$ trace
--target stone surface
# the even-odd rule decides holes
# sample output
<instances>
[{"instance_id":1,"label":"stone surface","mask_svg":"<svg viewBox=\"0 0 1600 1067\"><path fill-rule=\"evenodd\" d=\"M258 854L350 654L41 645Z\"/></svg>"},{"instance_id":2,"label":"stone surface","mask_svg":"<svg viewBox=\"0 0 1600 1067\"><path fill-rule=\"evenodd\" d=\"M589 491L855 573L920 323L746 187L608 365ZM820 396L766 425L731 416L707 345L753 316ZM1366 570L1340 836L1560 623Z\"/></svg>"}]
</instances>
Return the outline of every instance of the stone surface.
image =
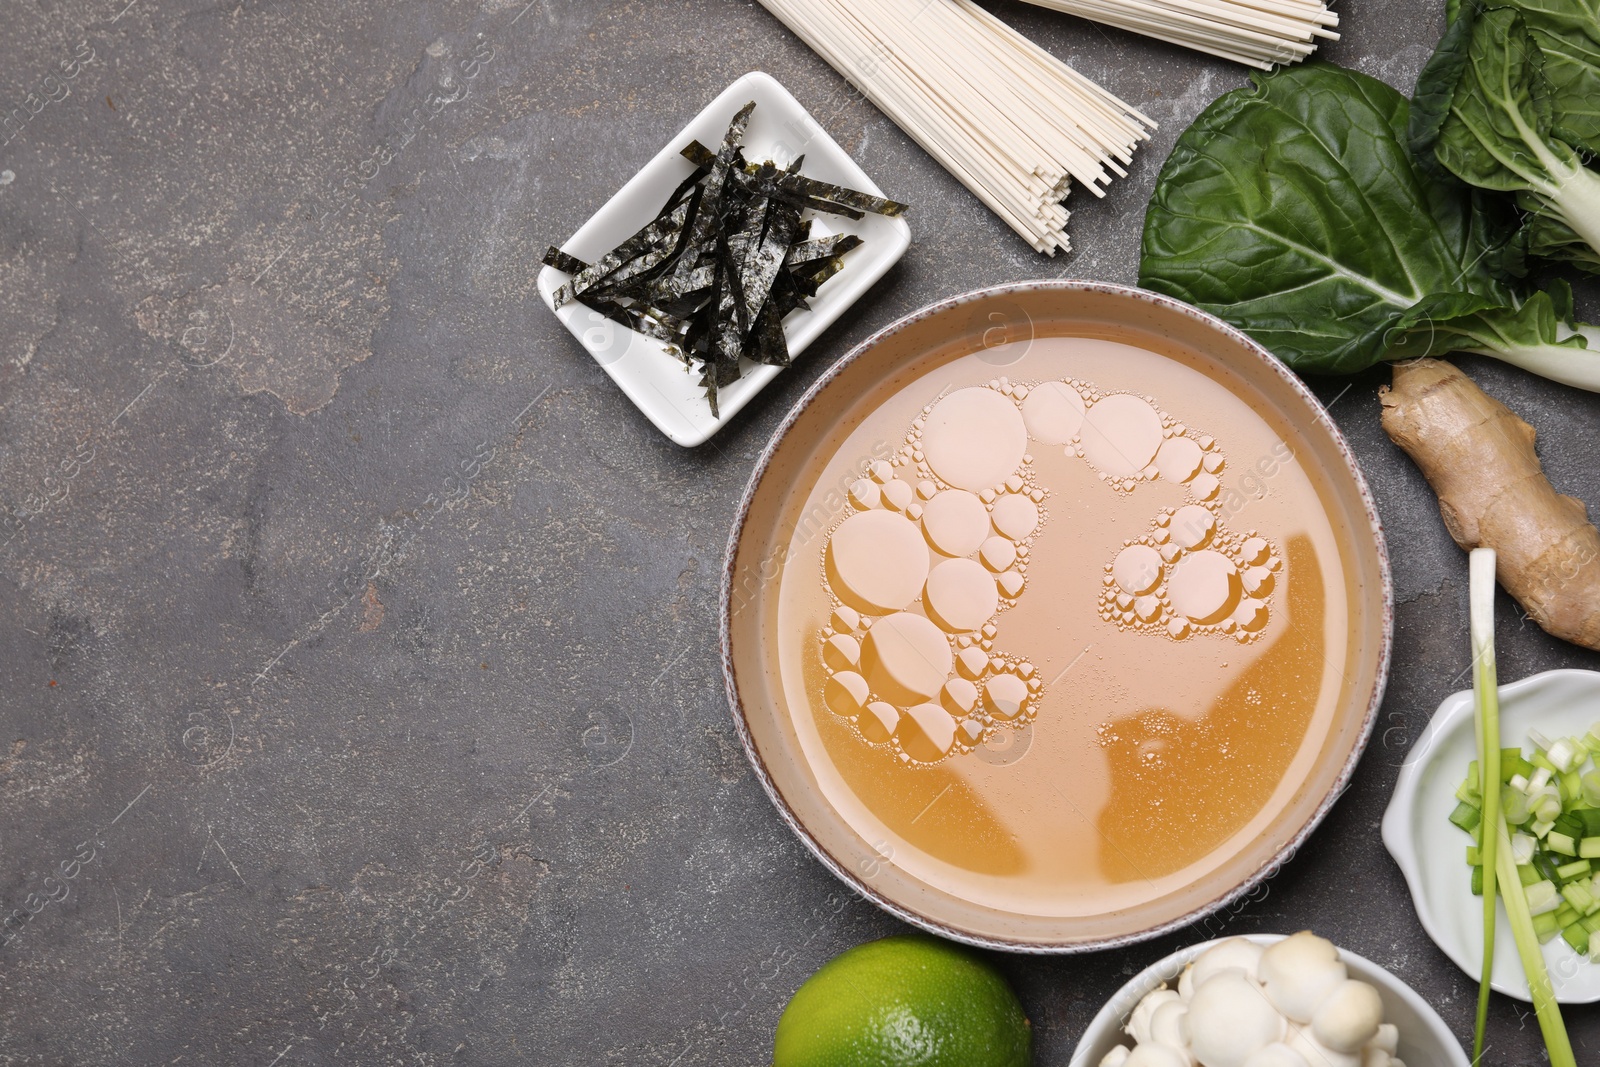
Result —
<instances>
[{"instance_id":1,"label":"stone surface","mask_svg":"<svg viewBox=\"0 0 1600 1067\"><path fill-rule=\"evenodd\" d=\"M837 952L900 924L845 895L778 819L747 764L730 721L716 662L717 579L728 526L751 461L808 382L867 333L940 296L1014 279L1067 275L1133 282L1142 209L1176 133L1242 70L1014 2L1000 14L1162 122L1126 181L1071 200L1074 253L1052 261L1033 253L757 5L729 0L557 0L316 5L279 1L65 0L8 6L0 56L0 106L38 110L0 150L0 505L21 523L0 548L0 913L33 912L0 950L0 1063L763 1063L781 1006L806 975ZM544 245L563 238L717 91L752 67L774 73L894 196L914 203L915 245L900 266L707 447L684 452L654 431L536 300L532 279ZM1438 701L1466 677L1464 565L1422 480L1378 429L1377 373L1315 385L1363 458L1396 550L1397 663L1376 735L1351 788L1307 848L1253 900L1198 927L1124 951L1061 959L1003 958L1037 1028L1040 1064L1064 1064L1086 1021L1128 974L1178 945L1225 931L1320 929L1409 979L1466 1035L1474 986L1423 936L1376 828L1398 767ZM1600 503L1595 398L1472 359L1470 373L1539 428L1546 467L1562 489ZM1345 5L1345 38L1323 53L1408 89L1441 26L1408 2ZM1521 621L1502 612L1502 677L1600 662ZM1495 1062L1540 1063L1537 1032L1512 1002L1494 1001ZM1573 1012L1583 1056L1600 1045L1597 1016Z\"/></svg>"}]
</instances>

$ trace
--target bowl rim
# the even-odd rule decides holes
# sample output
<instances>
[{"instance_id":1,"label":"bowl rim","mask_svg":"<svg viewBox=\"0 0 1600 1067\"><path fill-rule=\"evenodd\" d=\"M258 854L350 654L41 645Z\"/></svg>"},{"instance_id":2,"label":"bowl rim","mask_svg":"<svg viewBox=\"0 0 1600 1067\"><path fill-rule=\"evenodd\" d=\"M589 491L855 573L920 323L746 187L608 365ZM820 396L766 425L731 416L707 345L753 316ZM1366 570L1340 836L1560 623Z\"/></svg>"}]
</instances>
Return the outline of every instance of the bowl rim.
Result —
<instances>
[{"instance_id":1,"label":"bowl rim","mask_svg":"<svg viewBox=\"0 0 1600 1067\"><path fill-rule=\"evenodd\" d=\"M1271 945L1283 940L1289 935L1269 933L1248 933L1225 936L1184 947L1149 965L1124 983L1106 1002L1087 1025L1068 1062L1068 1067L1094 1067L1090 1060L1093 1045L1108 1030L1120 1033L1123 1019L1142 997L1162 984L1176 979L1187 964L1215 945L1238 938L1262 945ZM1345 947L1336 945L1341 960L1367 970L1380 979L1385 988L1401 999L1426 1023L1432 1038L1446 1050L1446 1055L1458 1067L1469 1067L1469 1060L1449 1027L1428 1002L1406 982L1379 964Z\"/></svg>"},{"instance_id":2,"label":"bowl rim","mask_svg":"<svg viewBox=\"0 0 1600 1067\"><path fill-rule=\"evenodd\" d=\"M1380 822L1380 837L1404 879L1419 922L1438 949L1475 983L1479 976L1479 962L1470 959L1464 946L1451 932L1441 913L1447 908L1426 894L1422 870L1422 859L1410 827L1423 800L1425 770L1440 758L1442 738L1470 728L1474 718L1473 690L1457 690L1443 698L1401 766L1391 797ZM1600 672L1581 668L1554 668L1497 686L1501 705L1516 702L1562 682L1577 682L1600 691ZM1505 957L1497 952L1495 974L1491 976L1491 988L1497 993L1528 1004L1533 1000L1519 962L1513 965L1521 982L1505 982L1498 964ZM1556 991L1556 1001L1563 1005L1576 1006L1600 1002L1600 989L1591 995Z\"/></svg>"},{"instance_id":3,"label":"bowl rim","mask_svg":"<svg viewBox=\"0 0 1600 1067\"><path fill-rule=\"evenodd\" d=\"M1068 955L1124 947L1177 931L1240 901L1289 863L1347 788L1369 741L1387 685L1393 646L1394 595L1391 568L1381 521L1370 488L1345 437L1329 417L1326 408L1298 376L1254 339L1214 315L1172 297L1131 286L1080 278L1056 278L1014 282L976 289L931 303L872 333L824 371L802 394L772 434L756 460L738 505L724 556L720 602L719 637L724 687L738 736L759 782L781 817L819 862L857 895L907 923L937 935L982 949L1041 955ZM1019 292L1092 292L1145 302L1194 320L1230 339L1272 371L1309 406L1316 425L1330 436L1355 484L1373 537L1380 579L1382 632L1372 690L1352 749L1324 798L1287 843L1233 889L1181 915L1141 931L1083 940L1048 942L1004 938L960 929L920 913L881 894L830 854L796 815L775 784L755 744L735 679L731 639L736 555L755 496L782 442L811 402L849 367L897 334L926 319L966 305Z\"/></svg>"}]
</instances>

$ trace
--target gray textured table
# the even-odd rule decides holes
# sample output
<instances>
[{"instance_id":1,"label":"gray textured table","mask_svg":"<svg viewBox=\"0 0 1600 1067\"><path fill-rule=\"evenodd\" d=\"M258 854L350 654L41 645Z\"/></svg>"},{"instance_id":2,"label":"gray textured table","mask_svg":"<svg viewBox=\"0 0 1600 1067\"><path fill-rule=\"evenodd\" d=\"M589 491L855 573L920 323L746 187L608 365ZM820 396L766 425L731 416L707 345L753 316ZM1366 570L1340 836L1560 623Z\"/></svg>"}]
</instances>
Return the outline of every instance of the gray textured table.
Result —
<instances>
[{"instance_id":1,"label":"gray textured table","mask_svg":"<svg viewBox=\"0 0 1600 1067\"><path fill-rule=\"evenodd\" d=\"M332 1063L751 1064L763 1062L781 1006L806 975L841 949L898 928L872 907L850 901L786 830L754 781L731 725L715 661L717 576L728 525L751 461L807 382L866 333L931 300L979 285L1060 274L1133 282L1140 222L1159 165L1183 124L1244 74L1225 64L1009 2L1000 14L1163 123L1131 174L1102 201L1075 196L1072 256L1037 257L758 6L718 0L503 0L320 6L290 1L64 0L0 12L0 105L21 110L0 153L0 506L13 518L0 551L0 905L23 912L0 955L0 1063ZM752 67L776 74L891 194L914 203L915 245L899 267L706 448L683 452L652 430L535 299L534 265L719 89ZM1410 980L1465 1035L1474 987L1423 935L1376 831L1399 762L1466 662L1464 558L1446 538L1429 490L1377 427L1376 374L1317 386L1364 462L1389 529L1398 585L1397 660L1382 720L1350 793L1263 897L1201 929L1121 952L1069 959L1003 959L1037 1027L1040 1064L1062 1064L1091 1014L1126 975L1179 944L1218 932L1317 927ZM1593 432L1600 400L1475 361L1470 371L1538 427L1556 484L1600 504ZM1408 2L1346 4L1345 39L1325 53L1408 90L1441 25ZM1550 640L1507 607L1501 627L1503 677L1560 666L1600 667L1600 659ZM1531 1016L1495 1000L1492 1061L1542 1062ZM1600 1058L1600 1013L1570 1012L1581 1061Z\"/></svg>"}]
</instances>

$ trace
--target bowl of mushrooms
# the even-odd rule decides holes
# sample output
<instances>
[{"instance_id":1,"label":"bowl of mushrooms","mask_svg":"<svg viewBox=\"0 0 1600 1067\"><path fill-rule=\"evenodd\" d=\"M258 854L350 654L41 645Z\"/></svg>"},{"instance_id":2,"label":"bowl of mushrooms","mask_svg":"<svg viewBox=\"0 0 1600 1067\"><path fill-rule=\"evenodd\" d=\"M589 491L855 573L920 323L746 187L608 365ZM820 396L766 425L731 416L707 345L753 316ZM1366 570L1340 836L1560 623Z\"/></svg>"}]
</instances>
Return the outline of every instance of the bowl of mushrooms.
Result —
<instances>
[{"instance_id":1,"label":"bowl of mushrooms","mask_svg":"<svg viewBox=\"0 0 1600 1067\"><path fill-rule=\"evenodd\" d=\"M1127 983L1093 1018L1068 1067L1470 1067L1467 1055L1436 1012L1413 990L1381 967L1308 931L1291 935L1251 935L1222 939L1187 947L1150 966Z\"/></svg>"}]
</instances>

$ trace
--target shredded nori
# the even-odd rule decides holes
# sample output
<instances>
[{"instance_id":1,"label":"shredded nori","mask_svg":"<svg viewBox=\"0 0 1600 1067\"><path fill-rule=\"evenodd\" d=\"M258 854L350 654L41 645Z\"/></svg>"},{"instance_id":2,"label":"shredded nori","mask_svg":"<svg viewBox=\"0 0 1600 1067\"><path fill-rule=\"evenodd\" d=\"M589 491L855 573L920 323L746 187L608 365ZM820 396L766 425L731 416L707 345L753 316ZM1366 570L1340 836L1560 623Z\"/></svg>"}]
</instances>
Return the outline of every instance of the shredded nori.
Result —
<instances>
[{"instance_id":1,"label":"shredded nori","mask_svg":"<svg viewBox=\"0 0 1600 1067\"><path fill-rule=\"evenodd\" d=\"M866 211L896 217L908 209L900 203L800 175L801 157L784 169L771 162L749 163L739 147L755 105L750 102L735 115L716 153L695 140L681 152L696 168L668 198L657 217L593 265L552 247L543 262L573 277L554 294L557 308L575 299L611 320L665 343L672 354L697 371L714 417L718 414L718 391L741 377L741 360L784 367L791 359L781 322L792 311L806 309L822 284L843 268L845 255L863 243L857 235L839 234L812 239L810 220L801 216L807 210L859 219Z\"/></svg>"}]
</instances>

